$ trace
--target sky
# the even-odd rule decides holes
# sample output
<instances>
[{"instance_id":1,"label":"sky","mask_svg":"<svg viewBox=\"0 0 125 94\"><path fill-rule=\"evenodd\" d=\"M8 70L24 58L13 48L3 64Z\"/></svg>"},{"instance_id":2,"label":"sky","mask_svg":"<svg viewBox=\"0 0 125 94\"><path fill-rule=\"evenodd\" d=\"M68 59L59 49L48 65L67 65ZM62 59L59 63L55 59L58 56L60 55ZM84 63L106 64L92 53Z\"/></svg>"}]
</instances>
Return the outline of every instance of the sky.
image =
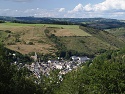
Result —
<instances>
[{"instance_id":1,"label":"sky","mask_svg":"<svg viewBox=\"0 0 125 94\"><path fill-rule=\"evenodd\" d=\"M125 0L0 0L0 16L4 16L23 17L31 16L38 17L46 17L63 18L93 18L97 17L108 18L121 19L125 19Z\"/></svg>"}]
</instances>

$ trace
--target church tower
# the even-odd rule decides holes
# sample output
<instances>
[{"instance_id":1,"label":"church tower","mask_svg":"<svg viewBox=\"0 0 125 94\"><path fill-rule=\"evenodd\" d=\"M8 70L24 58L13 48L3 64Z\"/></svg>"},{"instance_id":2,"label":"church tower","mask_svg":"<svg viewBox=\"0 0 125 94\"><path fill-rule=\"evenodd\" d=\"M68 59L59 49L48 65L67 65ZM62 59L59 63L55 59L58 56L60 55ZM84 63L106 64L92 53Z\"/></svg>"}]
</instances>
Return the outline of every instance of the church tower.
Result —
<instances>
[{"instance_id":1,"label":"church tower","mask_svg":"<svg viewBox=\"0 0 125 94\"><path fill-rule=\"evenodd\" d=\"M37 55L35 51L34 61L37 62L38 58L37 60Z\"/></svg>"}]
</instances>

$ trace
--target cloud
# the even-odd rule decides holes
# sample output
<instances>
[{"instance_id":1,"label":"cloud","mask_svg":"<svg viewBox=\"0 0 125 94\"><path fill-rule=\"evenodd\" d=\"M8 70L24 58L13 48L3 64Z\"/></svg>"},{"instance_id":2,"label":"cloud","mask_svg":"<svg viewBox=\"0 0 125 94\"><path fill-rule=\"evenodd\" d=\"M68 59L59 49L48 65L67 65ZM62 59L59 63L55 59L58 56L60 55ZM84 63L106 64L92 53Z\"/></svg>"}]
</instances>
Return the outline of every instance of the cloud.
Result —
<instances>
[{"instance_id":1,"label":"cloud","mask_svg":"<svg viewBox=\"0 0 125 94\"><path fill-rule=\"evenodd\" d=\"M7 16L27 16L44 17L60 17L64 18L62 17L71 18L89 18L96 17L113 18L125 18L125 0L105 0L105 1L100 3L94 4L88 3L90 4L83 5L80 3L75 6L74 7L73 9L69 10L68 10L65 8L57 8L49 10L45 9L38 8L34 9L17 10L16 8L15 10L9 9L0 9L0 15ZM9 1L26 2L31 1L33 0L7 0Z\"/></svg>"},{"instance_id":2,"label":"cloud","mask_svg":"<svg viewBox=\"0 0 125 94\"><path fill-rule=\"evenodd\" d=\"M67 12L69 13L73 13L78 12L83 10L83 5L82 4L78 4L73 10Z\"/></svg>"},{"instance_id":3,"label":"cloud","mask_svg":"<svg viewBox=\"0 0 125 94\"><path fill-rule=\"evenodd\" d=\"M98 11L103 12L103 11L107 11L110 10L108 11L113 10L125 10L125 0L105 0L104 2L93 5L92 4L88 4L84 6L81 4L76 5L74 9L69 11L69 13L73 13L81 11L94 11L94 12Z\"/></svg>"},{"instance_id":4,"label":"cloud","mask_svg":"<svg viewBox=\"0 0 125 94\"><path fill-rule=\"evenodd\" d=\"M82 8L86 11L91 11L92 9L92 8L91 4L88 4L86 5Z\"/></svg>"},{"instance_id":5,"label":"cloud","mask_svg":"<svg viewBox=\"0 0 125 94\"><path fill-rule=\"evenodd\" d=\"M84 7L84 10L88 10L93 11L91 10L96 11L102 11L115 10L125 10L125 0L105 0L104 2L93 5L89 4Z\"/></svg>"},{"instance_id":6,"label":"cloud","mask_svg":"<svg viewBox=\"0 0 125 94\"><path fill-rule=\"evenodd\" d=\"M82 4L78 4L73 10L73 11L77 11L75 12L83 10L83 5Z\"/></svg>"},{"instance_id":7,"label":"cloud","mask_svg":"<svg viewBox=\"0 0 125 94\"><path fill-rule=\"evenodd\" d=\"M123 17L125 14L125 0L104 0L106 1L99 3L91 5L93 4L89 4L83 6L82 4L80 4L76 5L73 9L68 11L68 14L65 15L70 15L70 17L111 17L109 18L115 17L113 18Z\"/></svg>"},{"instance_id":8,"label":"cloud","mask_svg":"<svg viewBox=\"0 0 125 94\"><path fill-rule=\"evenodd\" d=\"M59 12L64 12L65 10L65 8L61 8L60 7Z\"/></svg>"}]
</instances>

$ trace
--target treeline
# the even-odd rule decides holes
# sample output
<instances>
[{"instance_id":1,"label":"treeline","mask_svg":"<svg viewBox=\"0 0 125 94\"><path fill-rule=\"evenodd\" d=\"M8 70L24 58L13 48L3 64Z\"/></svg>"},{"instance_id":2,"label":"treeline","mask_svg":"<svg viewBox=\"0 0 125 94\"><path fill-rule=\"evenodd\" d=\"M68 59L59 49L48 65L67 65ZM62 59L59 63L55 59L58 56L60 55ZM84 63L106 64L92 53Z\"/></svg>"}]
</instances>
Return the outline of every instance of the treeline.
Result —
<instances>
[{"instance_id":1,"label":"treeline","mask_svg":"<svg viewBox=\"0 0 125 94\"><path fill-rule=\"evenodd\" d=\"M0 20L0 23L5 23L5 21L4 20Z\"/></svg>"},{"instance_id":2,"label":"treeline","mask_svg":"<svg viewBox=\"0 0 125 94\"><path fill-rule=\"evenodd\" d=\"M66 21L60 21L50 20L46 20L38 21L40 20L36 21L38 20L34 21L35 20L31 21L19 20L14 20L10 22L15 23L28 24L52 24L65 25L73 25L77 23L74 23Z\"/></svg>"},{"instance_id":3,"label":"treeline","mask_svg":"<svg viewBox=\"0 0 125 94\"><path fill-rule=\"evenodd\" d=\"M43 18L45 19L40 18L42 19L31 20L27 19L29 20L23 20L25 19L20 20L22 19L18 20L13 20L10 22L15 23L30 24L51 24L66 25L79 25L83 26L90 27L97 29L103 30L104 29L108 29L117 28L124 27L125 25L125 23L124 22L116 21L109 21L111 22L105 21L101 21L97 22L99 21L95 22L84 22L86 23L79 22L75 21L77 22L73 21L74 22L70 21L67 21L63 20L65 21L61 20L63 21L53 19L49 19L45 18L47 19Z\"/></svg>"},{"instance_id":4,"label":"treeline","mask_svg":"<svg viewBox=\"0 0 125 94\"><path fill-rule=\"evenodd\" d=\"M123 27L125 26L125 23L124 22L116 21L100 21L98 22L94 22L82 24L80 24L81 26L90 27L91 28L92 26L92 28L101 30L106 29L118 28Z\"/></svg>"}]
</instances>

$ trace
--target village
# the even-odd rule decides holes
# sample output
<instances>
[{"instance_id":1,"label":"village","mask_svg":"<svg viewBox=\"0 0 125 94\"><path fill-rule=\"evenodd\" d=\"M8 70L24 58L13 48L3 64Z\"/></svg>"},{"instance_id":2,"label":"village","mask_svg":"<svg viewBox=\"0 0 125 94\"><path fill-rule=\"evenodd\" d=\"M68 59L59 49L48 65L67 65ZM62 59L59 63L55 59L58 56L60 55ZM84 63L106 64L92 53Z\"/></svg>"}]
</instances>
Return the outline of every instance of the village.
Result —
<instances>
[{"instance_id":1,"label":"village","mask_svg":"<svg viewBox=\"0 0 125 94\"><path fill-rule=\"evenodd\" d=\"M35 60L34 61L31 65L25 64L24 66L30 70L36 77L36 78L40 78L41 72L42 74L43 75L48 76L50 75L50 71L53 70L57 69L60 70L59 74L58 74L60 82L61 81L63 80L62 75L64 75L69 72L75 69L76 69L82 64L91 59L86 56L82 57L74 56L71 57L71 60L67 61L69 60L64 60L60 58L57 59L59 60L49 60L46 62L40 62L36 53L35 54L35 55L31 57Z\"/></svg>"}]
</instances>

